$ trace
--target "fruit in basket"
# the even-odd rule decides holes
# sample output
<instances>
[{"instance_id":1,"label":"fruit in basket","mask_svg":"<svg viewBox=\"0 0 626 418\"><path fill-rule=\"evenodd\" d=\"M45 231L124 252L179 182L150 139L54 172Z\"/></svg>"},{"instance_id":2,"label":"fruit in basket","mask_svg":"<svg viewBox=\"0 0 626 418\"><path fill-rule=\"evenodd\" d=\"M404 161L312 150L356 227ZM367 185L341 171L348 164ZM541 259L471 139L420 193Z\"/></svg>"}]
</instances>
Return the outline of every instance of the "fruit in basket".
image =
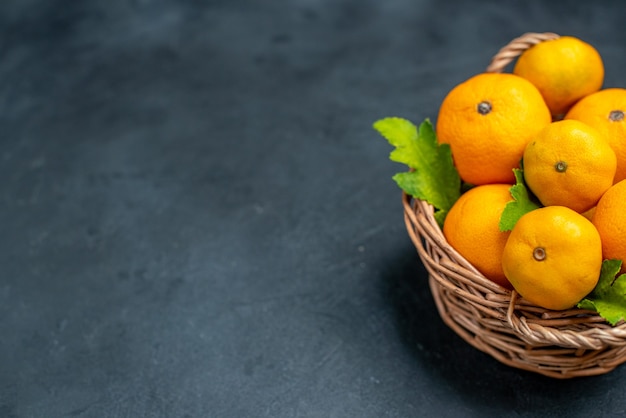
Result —
<instances>
[{"instance_id":1,"label":"fruit in basket","mask_svg":"<svg viewBox=\"0 0 626 418\"><path fill-rule=\"evenodd\" d=\"M530 81L539 89L553 115L558 119L562 117L572 105L582 98L597 91L602 87L604 80L604 64L598 51L591 45L575 37L569 36L563 36L556 39L541 42L524 51L519 57L512 72Z\"/></svg>"},{"instance_id":2,"label":"fruit in basket","mask_svg":"<svg viewBox=\"0 0 626 418\"><path fill-rule=\"evenodd\" d=\"M622 180L614 185L608 190L604 194L598 203L592 218L592 221L599 233L602 240L602 245L603 257L606 259L619 259L626 263L626 180ZM624 272L626 270L623 265L620 271Z\"/></svg>"},{"instance_id":3,"label":"fruit in basket","mask_svg":"<svg viewBox=\"0 0 626 418\"><path fill-rule=\"evenodd\" d=\"M511 288L502 268L501 255L510 232L500 232L499 225L500 217L505 207L512 199L509 189L512 185L506 184L492 184L488 185L477 186L464 193L455 203L450 210L444 222L443 231L445 237L449 244L486 277L504 287Z\"/></svg>"},{"instance_id":4,"label":"fruit in basket","mask_svg":"<svg viewBox=\"0 0 626 418\"><path fill-rule=\"evenodd\" d=\"M466 182L475 185L515 182L513 169L518 167L525 147L529 140L551 121L550 112L539 91L528 81L513 74L483 73L474 76L454 87L444 99L439 110L436 127L437 136L440 143L450 144L454 162L461 178Z\"/></svg>"},{"instance_id":5,"label":"fruit in basket","mask_svg":"<svg viewBox=\"0 0 626 418\"><path fill-rule=\"evenodd\" d=\"M524 176L527 185L544 206L555 205L566 206L580 213L584 212L594 207L602 195L612 185L616 169L616 157L606 138L597 130L582 122L575 120L564 120L554 122L544 128L528 143L523 156Z\"/></svg>"},{"instance_id":6,"label":"fruit in basket","mask_svg":"<svg viewBox=\"0 0 626 418\"><path fill-rule=\"evenodd\" d=\"M622 180L626 179L626 122L625 118L626 110L626 89L620 88L607 88L586 96L576 103L566 114L565 119L572 119L579 120L595 128L605 136L616 154L617 160L617 168L613 183L616 183Z\"/></svg>"},{"instance_id":7,"label":"fruit in basket","mask_svg":"<svg viewBox=\"0 0 626 418\"><path fill-rule=\"evenodd\" d=\"M582 215L564 206L547 206L527 213L520 218L511 232L502 253L502 265L505 275L517 292L530 302L547 309L561 310L573 307L594 289L599 279L602 265L602 245L600 235L592 223Z\"/></svg>"}]
</instances>

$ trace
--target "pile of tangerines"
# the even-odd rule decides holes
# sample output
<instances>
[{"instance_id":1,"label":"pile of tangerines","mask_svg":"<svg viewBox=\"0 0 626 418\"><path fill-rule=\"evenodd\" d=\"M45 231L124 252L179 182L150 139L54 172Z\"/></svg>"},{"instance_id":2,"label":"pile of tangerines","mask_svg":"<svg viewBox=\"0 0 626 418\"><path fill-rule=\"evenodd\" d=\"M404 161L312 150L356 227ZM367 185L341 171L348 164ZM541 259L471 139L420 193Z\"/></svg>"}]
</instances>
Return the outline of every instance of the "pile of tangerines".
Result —
<instances>
[{"instance_id":1,"label":"pile of tangerines","mask_svg":"<svg viewBox=\"0 0 626 418\"><path fill-rule=\"evenodd\" d=\"M478 74L453 88L442 102L436 124L438 142L450 144L454 163L462 180L473 187L461 195L446 216L443 231L448 242L487 278L509 289L513 289L530 302L548 309L561 310L573 307L597 286L603 259L626 259L626 88L604 88L604 66L600 54L593 46L575 37L563 36L531 46L519 56L511 73L486 73ZM511 231L501 231L499 223L504 207L513 200L510 189L516 181L514 174L516 168L522 171L525 185L539 206L520 217Z\"/></svg>"}]
</instances>

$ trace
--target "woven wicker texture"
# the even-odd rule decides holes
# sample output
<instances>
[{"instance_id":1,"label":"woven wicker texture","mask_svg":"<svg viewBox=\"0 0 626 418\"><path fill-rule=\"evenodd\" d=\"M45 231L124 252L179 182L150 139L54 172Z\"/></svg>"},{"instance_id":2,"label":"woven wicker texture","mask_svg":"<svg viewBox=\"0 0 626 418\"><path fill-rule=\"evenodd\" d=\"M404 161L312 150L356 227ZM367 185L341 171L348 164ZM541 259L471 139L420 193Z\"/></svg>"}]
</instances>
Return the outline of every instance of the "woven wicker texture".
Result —
<instances>
[{"instance_id":1,"label":"woven wicker texture","mask_svg":"<svg viewBox=\"0 0 626 418\"><path fill-rule=\"evenodd\" d=\"M414 199L403 192L402 198L407 231L429 275L429 285L439 313L444 322L468 343L507 365L556 378L569 378L607 373L626 361L626 322L613 327L596 313L577 309L562 311L552 311L530 304L513 291L505 289L487 279L448 244L435 220L433 207L423 201ZM496 54L487 68L488 72L500 72L527 48L540 42L559 37L553 33L527 33L513 40Z\"/></svg>"}]
</instances>

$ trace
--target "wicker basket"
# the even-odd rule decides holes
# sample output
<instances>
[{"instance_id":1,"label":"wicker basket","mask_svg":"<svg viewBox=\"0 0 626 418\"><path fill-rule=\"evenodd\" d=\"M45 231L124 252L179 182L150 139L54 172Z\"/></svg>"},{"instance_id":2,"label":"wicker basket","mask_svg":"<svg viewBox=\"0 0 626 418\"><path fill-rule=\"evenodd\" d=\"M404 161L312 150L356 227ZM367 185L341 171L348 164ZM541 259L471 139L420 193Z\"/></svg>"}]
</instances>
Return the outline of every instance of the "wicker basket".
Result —
<instances>
[{"instance_id":1,"label":"wicker basket","mask_svg":"<svg viewBox=\"0 0 626 418\"><path fill-rule=\"evenodd\" d=\"M449 245L435 219L433 206L403 193L403 205L407 230L429 275L429 285L440 315L444 322L468 343L499 361L510 366L556 378L567 378L604 374L626 361L626 323L622 322L613 327L594 312L577 309L562 311L550 311L527 302L514 291L510 291L487 279ZM552 33L527 33L513 40L496 54L487 68L488 72L501 72L507 65L527 48L542 41L559 37Z\"/></svg>"}]
</instances>

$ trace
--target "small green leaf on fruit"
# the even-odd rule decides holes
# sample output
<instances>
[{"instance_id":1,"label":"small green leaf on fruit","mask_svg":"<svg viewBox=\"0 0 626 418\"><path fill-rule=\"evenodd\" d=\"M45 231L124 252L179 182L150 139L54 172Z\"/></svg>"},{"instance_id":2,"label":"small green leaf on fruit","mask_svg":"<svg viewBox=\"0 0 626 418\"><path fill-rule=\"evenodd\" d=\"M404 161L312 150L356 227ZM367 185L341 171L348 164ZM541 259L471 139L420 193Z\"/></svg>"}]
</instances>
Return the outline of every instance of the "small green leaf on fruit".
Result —
<instances>
[{"instance_id":1,"label":"small green leaf on fruit","mask_svg":"<svg viewBox=\"0 0 626 418\"><path fill-rule=\"evenodd\" d=\"M612 259L603 261L599 280L595 288L588 296L578 303L578 308L595 311L603 318L612 325L616 325L620 321L626 318L626 274L622 274L618 276L622 264L621 260Z\"/></svg>"},{"instance_id":2,"label":"small green leaf on fruit","mask_svg":"<svg viewBox=\"0 0 626 418\"><path fill-rule=\"evenodd\" d=\"M513 200L506 205L501 215L499 226L501 231L511 231L519 219L525 214L540 207L540 206L532 197L525 183L522 169L513 169L515 175L516 183L515 185L511 186L510 191Z\"/></svg>"}]
</instances>

